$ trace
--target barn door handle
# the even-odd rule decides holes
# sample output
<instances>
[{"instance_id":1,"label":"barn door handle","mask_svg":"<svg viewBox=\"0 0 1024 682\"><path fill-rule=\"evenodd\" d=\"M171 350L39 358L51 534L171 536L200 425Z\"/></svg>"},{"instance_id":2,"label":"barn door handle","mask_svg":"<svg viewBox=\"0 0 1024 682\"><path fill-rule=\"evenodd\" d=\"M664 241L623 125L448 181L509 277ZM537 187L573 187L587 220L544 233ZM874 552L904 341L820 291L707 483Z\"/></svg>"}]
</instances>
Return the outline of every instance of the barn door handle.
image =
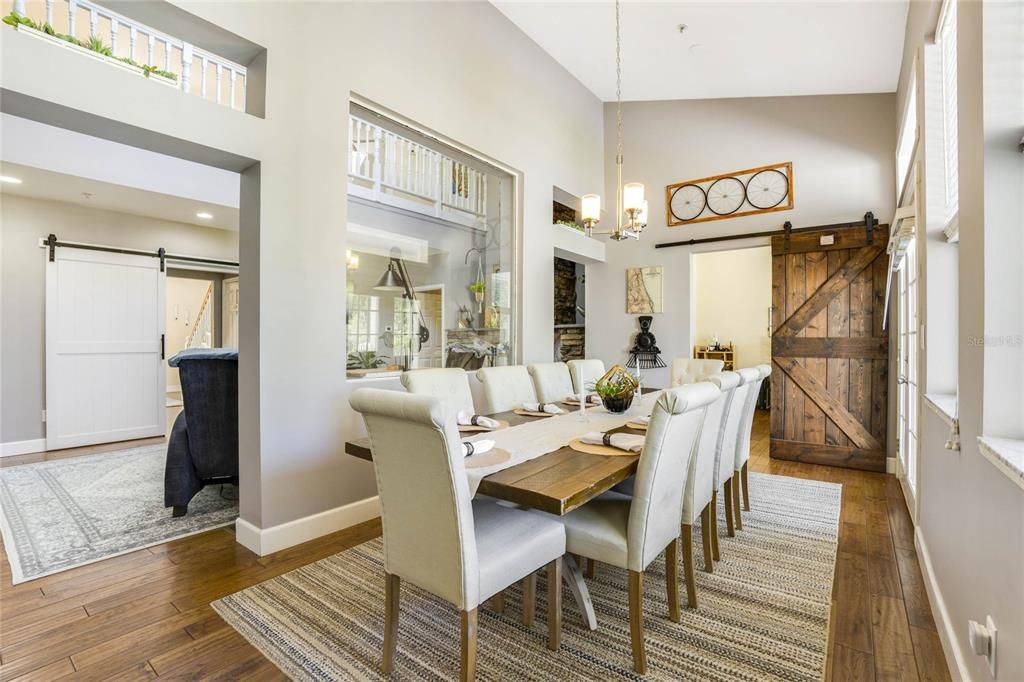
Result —
<instances>
[{"instance_id":1,"label":"barn door handle","mask_svg":"<svg viewBox=\"0 0 1024 682\"><path fill-rule=\"evenodd\" d=\"M163 360L165 359L165 334L161 334L160 341L160 359Z\"/></svg>"}]
</instances>

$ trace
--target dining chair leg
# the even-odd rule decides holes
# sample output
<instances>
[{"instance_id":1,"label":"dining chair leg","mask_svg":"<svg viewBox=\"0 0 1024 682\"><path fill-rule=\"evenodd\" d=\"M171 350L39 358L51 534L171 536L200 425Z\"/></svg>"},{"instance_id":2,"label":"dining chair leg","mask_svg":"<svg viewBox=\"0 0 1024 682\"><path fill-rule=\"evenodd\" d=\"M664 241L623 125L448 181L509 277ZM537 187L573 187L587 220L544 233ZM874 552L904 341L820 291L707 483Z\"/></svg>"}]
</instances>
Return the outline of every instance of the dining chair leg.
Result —
<instances>
[{"instance_id":1,"label":"dining chair leg","mask_svg":"<svg viewBox=\"0 0 1024 682\"><path fill-rule=\"evenodd\" d=\"M733 486L733 495L734 521L736 530L743 530L741 511L741 476L738 471L732 478Z\"/></svg>"},{"instance_id":2,"label":"dining chair leg","mask_svg":"<svg viewBox=\"0 0 1024 682\"><path fill-rule=\"evenodd\" d=\"M674 622L680 622L679 589L678 563L679 557L679 539L677 538L667 545L665 558L666 568L666 585L670 619ZM684 559L684 571L687 565L692 564L692 551ZM692 548L692 530L688 539ZM683 529L690 530L688 525ZM689 595L689 583L688 585L688 597Z\"/></svg>"},{"instance_id":3,"label":"dining chair leg","mask_svg":"<svg viewBox=\"0 0 1024 682\"><path fill-rule=\"evenodd\" d=\"M717 501L718 499L718 491L716 490L713 494L712 500L710 506L712 544L712 553L714 561L720 561L719 540L718 513L717 511L718 507Z\"/></svg>"},{"instance_id":4,"label":"dining chair leg","mask_svg":"<svg viewBox=\"0 0 1024 682\"><path fill-rule=\"evenodd\" d=\"M383 655L381 668L384 675L392 672L397 643L397 636L399 620L400 580L399 576L385 573L385 614Z\"/></svg>"},{"instance_id":5,"label":"dining chair leg","mask_svg":"<svg viewBox=\"0 0 1024 682\"><path fill-rule=\"evenodd\" d=\"M646 673L646 660L644 644L643 617L642 609L643 591L643 573L630 570L629 575L629 595L630 629L634 667L635 672L642 675Z\"/></svg>"},{"instance_id":6,"label":"dining chair leg","mask_svg":"<svg viewBox=\"0 0 1024 682\"><path fill-rule=\"evenodd\" d=\"M683 567L685 577L687 593L687 608L697 608L697 601L693 544L693 529L692 525L686 524L682 526L682 533L681 544Z\"/></svg>"},{"instance_id":7,"label":"dining chair leg","mask_svg":"<svg viewBox=\"0 0 1024 682\"><path fill-rule=\"evenodd\" d=\"M593 559L587 559L587 566L585 576L589 579L595 579L597 570L597 561Z\"/></svg>"},{"instance_id":8,"label":"dining chair leg","mask_svg":"<svg viewBox=\"0 0 1024 682\"><path fill-rule=\"evenodd\" d=\"M522 622L524 626L530 627L534 624L536 595L536 586L537 580L536 573L532 573L523 579L522 590L523 595L522 608Z\"/></svg>"},{"instance_id":9,"label":"dining chair leg","mask_svg":"<svg viewBox=\"0 0 1024 682\"><path fill-rule=\"evenodd\" d=\"M467 611L461 611L461 653L460 682L469 682L475 679L477 640L477 608Z\"/></svg>"},{"instance_id":10,"label":"dining chair leg","mask_svg":"<svg viewBox=\"0 0 1024 682\"><path fill-rule=\"evenodd\" d=\"M735 536L734 516L733 483L733 479L731 478L725 481L724 488L724 499L726 518L727 533L730 538Z\"/></svg>"},{"instance_id":11,"label":"dining chair leg","mask_svg":"<svg viewBox=\"0 0 1024 682\"><path fill-rule=\"evenodd\" d=\"M500 591L491 598L492 609L499 614L503 614L505 605L504 591Z\"/></svg>"},{"instance_id":12,"label":"dining chair leg","mask_svg":"<svg viewBox=\"0 0 1024 682\"><path fill-rule=\"evenodd\" d=\"M743 499L743 509L750 512L749 484L748 477L748 466L749 462L745 462L742 467L741 472Z\"/></svg>"},{"instance_id":13,"label":"dining chair leg","mask_svg":"<svg viewBox=\"0 0 1024 682\"><path fill-rule=\"evenodd\" d=\"M712 556L713 547L711 506L709 503L701 513L701 526L702 544L704 563L704 570L709 573L714 573L714 564Z\"/></svg>"},{"instance_id":14,"label":"dining chair leg","mask_svg":"<svg viewBox=\"0 0 1024 682\"><path fill-rule=\"evenodd\" d=\"M558 651L560 647L562 610L562 558L560 557L548 564L547 568L548 632L548 648L553 651Z\"/></svg>"}]
</instances>

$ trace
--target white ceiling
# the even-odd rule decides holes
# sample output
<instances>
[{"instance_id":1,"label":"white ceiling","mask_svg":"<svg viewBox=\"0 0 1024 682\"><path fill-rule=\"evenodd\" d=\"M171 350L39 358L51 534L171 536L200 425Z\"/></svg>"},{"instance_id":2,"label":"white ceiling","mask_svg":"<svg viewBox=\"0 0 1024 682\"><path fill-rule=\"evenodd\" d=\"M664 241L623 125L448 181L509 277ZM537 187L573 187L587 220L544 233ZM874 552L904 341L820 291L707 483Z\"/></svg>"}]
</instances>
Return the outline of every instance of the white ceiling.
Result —
<instances>
[{"instance_id":1,"label":"white ceiling","mask_svg":"<svg viewBox=\"0 0 1024 682\"><path fill-rule=\"evenodd\" d=\"M230 230L238 230L238 207L203 202L190 198L155 192L74 175L6 162L0 164L0 174L22 180L20 184L0 183L0 194L22 196L65 203L176 222ZM205 220L197 218L197 212L207 212L213 215L213 219Z\"/></svg>"},{"instance_id":2,"label":"white ceiling","mask_svg":"<svg viewBox=\"0 0 1024 682\"><path fill-rule=\"evenodd\" d=\"M804 0L800 2L745 1L689 2L685 1L641 2L622 0L622 100L656 100L895 92L901 63L908 1L904 0ZM496 7L603 101L615 101L614 8L613 2L534 2L515 0L491 0ZM688 25L682 34L678 24Z\"/></svg>"}]
</instances>

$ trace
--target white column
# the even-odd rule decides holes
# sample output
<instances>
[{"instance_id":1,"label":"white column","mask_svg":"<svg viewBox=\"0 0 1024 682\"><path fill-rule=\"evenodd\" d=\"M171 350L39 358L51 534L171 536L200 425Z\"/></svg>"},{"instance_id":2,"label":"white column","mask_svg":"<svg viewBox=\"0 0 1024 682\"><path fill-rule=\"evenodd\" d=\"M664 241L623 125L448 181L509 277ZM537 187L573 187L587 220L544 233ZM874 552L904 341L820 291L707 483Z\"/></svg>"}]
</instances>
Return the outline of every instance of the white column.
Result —
<instances>
[{"instance_id":1,"label":"white column","mask_svg":"<svg viewBox=\"0 0 1024 682\"><path fill-rule=\"evenodd\" d=\"M135 26L130 26L129 45L129 50L128 57L134 60L137 38L137 30Z\"/></svg>"},{"instance_id":2,"label":"white column","mask_svg":"<svg viewBox=\"0 0 1024 682\"><path fill-rule=\"evenodd\" d=\"M165 40L164 43L165 52L164 59L164 71L171 72L171 56L172 46L171 42Z\"/></svg>"},{"instance_id":3,"label":"white column","mask_svg":"<svg viewBox=\"0 0 1024 682\"><path fill-rule=\"evenodd\" d=\"M46 6L46 23L52 25L54 20L53 11L53 0L46 0L45 4ZM23 7L24 5L24 0L18 0Z\"/></svg>"},{"instance_id":4,"label":"white column","mask_svg":"<svg viewBox=\"0 0 1024 682\"><path fill-rule=\"evenodd\" d=\"M117 56L117 47L118 39L119 23L117 19L112 17L111 20L111 48L112 52L115 57Z\"/></svg>"},{"instance_id":5,"label":"white column","mask_svg":"<svg viewBox=\"0 0 1024 682\"><path fill-rule=\"evenodd\" d=\"M149 34L148 37L147 52L147 56L146 65L151 67L154 63L154 61L155 35Z\"/></svg>"},{"instance_id":6,"label":"white column","mask_svg":"<svg viewBox=\"0 0 1024 682\"><path fill-rule=\"evenodd\" d=\"M236 72L234 69L230 69L230 93L229 108L235 108L236 80Z\"/></svg>"},{"instance_id":7,"label":"white column","mask_svg":"<svg viewBox=\"0 0 1024 682\"><path fill-rule=\"evenodd\" d=\"M221 103L222 79L222 73L223 69L222 65L218 62L216 70L216 101L219 105Z\"/></svg>"},{"instance_id":8,"label":"white column","mask_svg":"<svg viewBox=\"0 0 1024 682\"><path fill-rule=\"evenodd\" d=\"M26 13L25 0L15 0L13 6L13 11L17 12L20 15L24 16Z\"/></svg>"},{"instance_id":9,"label":"white column","mask_svg":"<svg viewBox=\"0 0 1024 682\"><path fill-rule=\"evenodd\" d=\"M89 21L90 31L90 37L97 35L98 14L95 8L90 9Z\"/></svg>"},{"instance_id":10,"label":"white column","mask_svg":"<svg viewBox=\"0 0 1024 682\"><path fill-rule=\"evenodd\" d=\"M191 88L191 76L193 57L193 48L191 44L187 43L183 43L182 48L182 70L181 87L184 93L189 93Z\"/></svg>"},{"instance_id":11,"label":"white column","mask_svg":"<svg viewBox=\"0 0 1024 682\"><path fill-rule=\"evenodd\" d=\"M69 33L73 38L76 32L75 30L76 24L77 5L76 0L68 0Z\"/></svg>"},{"instance_id":12,"label":"white column","mask_svg":"<svg viewBox=\"0 0 1024 682\"><path fill-rule=\"evenodd\" d=\"M201 60L201 66L202 70L201 77L201 97L205 100L207 92L207 75L209 59L204 55Z\"/></svg>"}]
</instances>

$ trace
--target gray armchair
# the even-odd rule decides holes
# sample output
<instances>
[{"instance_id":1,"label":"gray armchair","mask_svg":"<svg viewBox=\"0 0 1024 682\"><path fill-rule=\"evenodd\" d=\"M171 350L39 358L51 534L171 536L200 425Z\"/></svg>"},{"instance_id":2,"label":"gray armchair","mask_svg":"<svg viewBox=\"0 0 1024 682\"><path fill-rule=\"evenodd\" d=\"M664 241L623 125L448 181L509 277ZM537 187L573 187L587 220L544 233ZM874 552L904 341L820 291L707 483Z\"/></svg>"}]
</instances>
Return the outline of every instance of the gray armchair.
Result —
<instances>
[{"instance_id":1,"label":"gray armchair","mask_svg":"<svg viewBox=\"0 0 1024 682\"><path fill-rule=\"evenodd\" d=\"M239 461L238 432L238 353L236 349L215 348L211 349L186 349L170 359L168 364L179 369L184 408L175 421L170 437L165 470L165 506L173 507L173 516L183 516L192 498L207 484L228 483L237 485Z\"/></svg>"}]
</instances>

